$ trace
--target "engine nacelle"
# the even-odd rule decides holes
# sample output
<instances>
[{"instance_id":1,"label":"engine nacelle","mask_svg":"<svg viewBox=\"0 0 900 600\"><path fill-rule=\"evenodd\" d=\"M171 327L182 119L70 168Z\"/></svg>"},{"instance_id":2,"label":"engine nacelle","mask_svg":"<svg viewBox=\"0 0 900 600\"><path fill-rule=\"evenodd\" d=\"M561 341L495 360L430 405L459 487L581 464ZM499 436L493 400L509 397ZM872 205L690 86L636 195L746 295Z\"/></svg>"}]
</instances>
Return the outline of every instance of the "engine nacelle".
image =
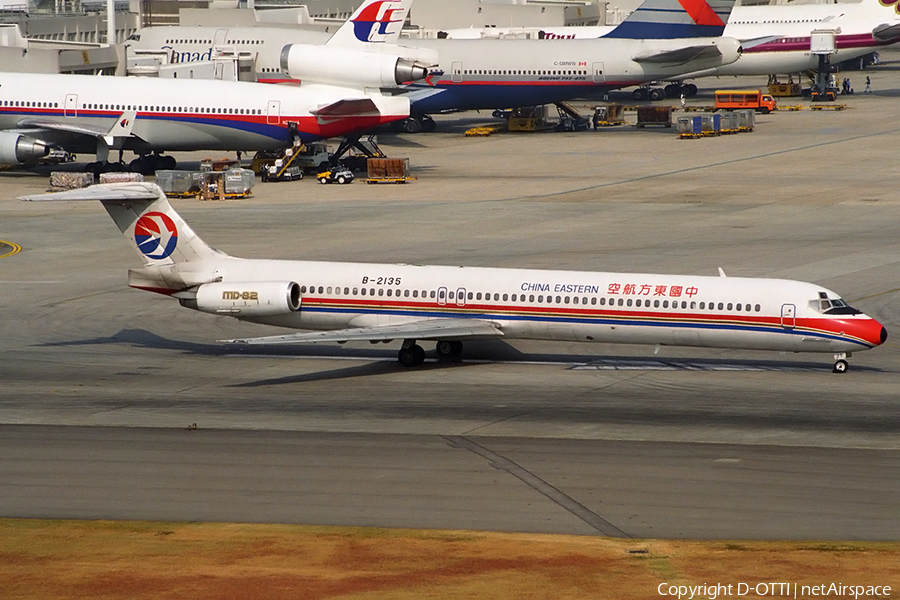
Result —
<instances>
[{"instance_id":1,"label":"engine nacelle","mask_svg":"<svg viewBox=\"0 0 900 600\"><path fill-rule=\"evenodd\" d=\"M419 62L405 58L397 54L377 52L369 52L319 45L294 44L283 47L281 55L281 68L288 77L307 83L319 83L370 88L392 88L402 83L422 79L428 76L428 68Z\"/></svg>"},{"instance_id":2,"label":"engine nacelle","mask_svg":"<svg viewBox=\"0 0 900 600\"><path fill-rule=\"evenodd\" d=\"M185 299L181 301L183 306L204 312L238 317L283 315L298 311L301 305L300 286L295 282L224 282L199 285L195 299Z\"/></svg>"},{"instance_id":3,"label":"engine nacelle","mask_svg":"<svg viewBox=\"0 0 900 600\"><path fill-rule=\"evenodd\" d=\"M40 140L24 135L12 132L0 132L0 164L15 165L25 163L35 163L41 158L48 155L50 149L48 145Z\"/></svg>"}]
</instances>

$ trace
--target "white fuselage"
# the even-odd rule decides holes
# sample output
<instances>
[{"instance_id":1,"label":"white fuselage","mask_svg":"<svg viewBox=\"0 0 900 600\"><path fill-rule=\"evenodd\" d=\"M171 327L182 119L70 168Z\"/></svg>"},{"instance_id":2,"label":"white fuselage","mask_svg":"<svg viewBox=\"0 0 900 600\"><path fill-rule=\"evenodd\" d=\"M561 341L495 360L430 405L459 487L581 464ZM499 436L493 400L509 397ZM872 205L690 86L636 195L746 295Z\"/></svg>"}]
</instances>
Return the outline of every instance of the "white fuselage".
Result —
<instances>
[{"instance_id":1,"label":"white fuselage","mask_svg":"<svg viewBox=\"0 0 900 600\"><path fill-rule=\"evenodd\" d=\"M362 130L408 116L408 101L341 87L318 85L290 86L266 86L253 83L228 81L161 79L8 73L0 73L0 130L30 132L51 143L59 143L71 151L93 151L97 137L108 131L115 137L114 127L125 112L136 111L131 130L133 135L122 138L119 148L138 150L257 150L282 148L291 144L290 123L296 123L299 135L305 141L331 137ZM343 100L369 98L380 110L342 118L318 119L311 111Z\"/></svg>"},{"instance_id":2,"label":"white fuselage","mask_svg":"<svg viewBox=\"0 0 900 600\"><path fill-rule=\"evenodd\" d=\"M672 275L483 268L236 259L228 258L214 268L226 284L245 285L254 282L293 280L301 284L301 309L289 314L244 320L297 329L326 330L394 325L427 319L471 319L497 323L505 339L530 339L757 349L808 352L853 352L881 345L883 327L868 316L848 308L844 314L827 314L821 302L841 302L836 294L818 285L788 280ZM192 277L201 276L192 268Z\"/></svg>"}]
</instances>

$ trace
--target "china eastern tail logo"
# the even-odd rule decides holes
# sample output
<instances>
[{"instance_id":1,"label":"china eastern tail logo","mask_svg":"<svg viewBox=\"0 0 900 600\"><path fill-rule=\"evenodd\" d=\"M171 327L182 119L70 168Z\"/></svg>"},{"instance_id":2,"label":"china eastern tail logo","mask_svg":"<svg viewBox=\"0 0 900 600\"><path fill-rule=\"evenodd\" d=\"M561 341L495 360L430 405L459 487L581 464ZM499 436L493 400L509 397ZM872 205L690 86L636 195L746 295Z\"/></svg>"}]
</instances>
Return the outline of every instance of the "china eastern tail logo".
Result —
<instances>
[{"instance_id":1,"label":"china eastern tail logo","mask_svg":"<svg viewBox=\"0 0 900 600\"><path fill-rule=\"evenodd\" d=\"M384 42L387 37L397 33L405 18L405 10L402 6L402 3L395 0L383 0L373 3L364 9L356 18L352 19L354 26L354 34L359 41L376 43ZM401 18L395 18L395 13L401 13ZM391 26L396 23L401 24L393 28Z\"/></svg>"},{"instance_id":2,"label":"china eastern tail logo","mask_svg":"<svg viewBox=\"0 0 900 600\"><path fill-rule=\"evenodd\" d=\"M134 228L134 237L139 250L146 256L153 259L163 259L169 257L175 249L177 244L177 230L174 222L168 215L158 212L148 212L140 217Z\"/></svg>"}]
</instances>

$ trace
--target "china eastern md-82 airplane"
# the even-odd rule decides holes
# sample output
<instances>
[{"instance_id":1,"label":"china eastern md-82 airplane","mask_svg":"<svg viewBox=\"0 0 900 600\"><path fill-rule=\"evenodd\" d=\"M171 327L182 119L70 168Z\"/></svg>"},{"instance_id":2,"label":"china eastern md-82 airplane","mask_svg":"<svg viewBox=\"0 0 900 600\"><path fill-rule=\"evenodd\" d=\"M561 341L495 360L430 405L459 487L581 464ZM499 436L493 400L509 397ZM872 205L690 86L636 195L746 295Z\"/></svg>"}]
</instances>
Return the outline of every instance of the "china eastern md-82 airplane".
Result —
<instances>
[{"instance_id":1,"label":"china eastern md-82 airplane","mask_svg":"<svg viewBox=\"0 0 900 600\"><path fill-rule=\"evenodd\" d=\"M78 190L22 198L54 201L99 200L143 262L143 268L128 270L128 286L171 296L184 307L251 322L312 331L229 341L251 344L301 344L315 342L402 341L398 357L403 366L420 366L426 355L418 341L433 341L439 357L459 356L464 341L476 339L526 339L833 353L835 373L847 371L850 353L877 347L887 340L887 332L879 322L848 305L837 293L816 284L776 279L650 274L249 259L234 258L205 244L171 206L160 188L150 183L102 184Z\"/></svg>"},{"instance_id":2,"label":"china eastern md-82 airplane","mask_svg":"<svg viewBox=\"0 0 900 600\"><path fill-rule=\"evenodd\" d=\"M348 23L320 48L318 67L328 73L327 82L311 76L302 86L274 86L234 81L43 74L0 73L0 164L34 164L55 146L70 152L96 152L97 162L88 166L91 171L107 170L109 150L131 150L140 156L131 165L132 170L147 172L160 168L174 168L174 158L158 156L160 151L227 150L274 150L291 146L295 139L304 142L359 132L409 115L409 99L381 93L378 88L427 76L427 67L389 53L357 34L361 24ZM362 23L374 29L380 27L380 22ZM368 0L361 9L381 0Z\"/></svg>"}]
</instances>

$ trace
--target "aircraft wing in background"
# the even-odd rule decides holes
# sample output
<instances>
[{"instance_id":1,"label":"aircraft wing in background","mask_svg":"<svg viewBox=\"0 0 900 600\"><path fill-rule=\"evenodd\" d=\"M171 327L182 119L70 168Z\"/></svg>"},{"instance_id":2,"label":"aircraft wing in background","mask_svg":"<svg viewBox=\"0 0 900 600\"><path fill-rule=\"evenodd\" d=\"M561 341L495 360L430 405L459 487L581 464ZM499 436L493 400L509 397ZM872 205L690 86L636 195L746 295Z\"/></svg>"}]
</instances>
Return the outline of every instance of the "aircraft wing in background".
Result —
<instances>
[{"instance_id":1,"label":"aircraft wing in background","mask_svg":"<svg viewBox=\"0 0 900 600\"><path fill-rule=\"evenodd\" d=\"M225 343L235 343L255 345L274 344L296 344L320 342L336 342L341 343L352 341L386 342L397 339L421 339L434 340L449 339L453 340L497 338L505 336L498 325L490 321L475 319L428 319L393 325L363 327L329 331L290 334L231 340L218 340Z\"/></svg>"}]
</instances>

